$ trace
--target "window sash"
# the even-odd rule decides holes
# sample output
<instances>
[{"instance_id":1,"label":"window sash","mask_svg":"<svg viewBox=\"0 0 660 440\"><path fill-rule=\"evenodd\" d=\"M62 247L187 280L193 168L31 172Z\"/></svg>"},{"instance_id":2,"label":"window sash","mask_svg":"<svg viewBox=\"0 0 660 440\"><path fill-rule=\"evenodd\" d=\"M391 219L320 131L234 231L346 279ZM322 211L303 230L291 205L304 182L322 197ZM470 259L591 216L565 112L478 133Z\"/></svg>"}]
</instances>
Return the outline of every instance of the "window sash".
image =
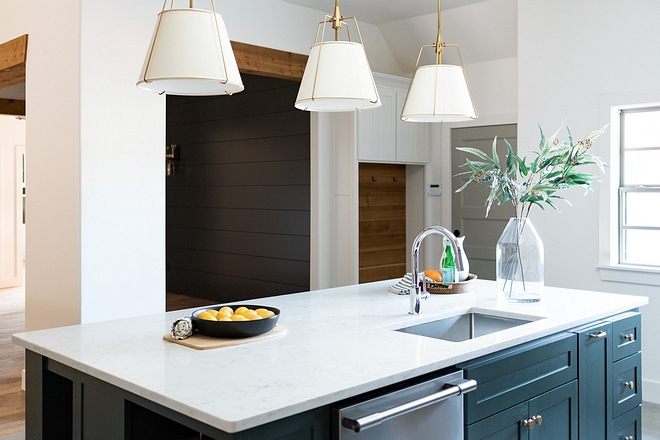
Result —
<instances>
[{"instance_id":1,"label":"window sash","mask_svg":"<svg viewBox=\"0 0 660 440\"><path fill-rule=\"evenodd\" d=\"M653 185L636 185L628 183L636 180L632 177L626 179L627 160L633 159L627 157L627 153L658 151L660 146L650 145L639 148L631 146L630 149L626 144L626 114L645 112L658 112L660 107L647 107L643 108L620 110L620 168L619 195L618 193L619 204L618 208L619 216L618 220L619 264L633 264L636 266L643 266L656 268L660 267L660 264L641 264L637 262L630 263L628 256L628 246L627 239L629 231L646 231L650 232L649 236L657 234L660 229L657 225L646 224L638 222L633 225L627 223L626 218L627 198L630 194L649 193L653 193L660 194L660 182L653 182Z\"/></svg>"},{"instance_id":2,"label":"window sash","mask_svg":"<svg viewBox=\"0 0 660 440\"><path fill-rule=\"evenodd\" d=\"M637 266L658 267L656 264L644 264L636 262L630 262L627 257L628 246L627 239L627 231L660 231L660 226L646 225L641 224L633 225L626 224L626 202L629 194L640 193L655 193L660 195L660 187L619 187L619 194L619 264L633 264Z\"/></svg>"}]
</instances>

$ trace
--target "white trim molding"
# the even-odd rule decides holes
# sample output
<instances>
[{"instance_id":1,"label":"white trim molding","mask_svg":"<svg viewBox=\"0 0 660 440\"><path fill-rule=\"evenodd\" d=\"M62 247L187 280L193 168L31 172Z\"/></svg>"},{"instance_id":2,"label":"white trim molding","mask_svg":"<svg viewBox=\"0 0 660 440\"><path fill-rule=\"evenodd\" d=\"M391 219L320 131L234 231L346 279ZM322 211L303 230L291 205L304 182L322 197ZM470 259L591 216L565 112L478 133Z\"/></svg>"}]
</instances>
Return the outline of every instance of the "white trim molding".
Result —
<instances>
[{"instance_id":1,"label":"white trim molding","mask_svg":"<svg viewBox=\"0 0 660 440\"><path fill-rule=\"evenodd\" d=\"M603 177L601 185L603 190L599 192L599 264L598 268L601 280L615 282L652 285L660 285L660 269L619 264L618 251L618 186L620 178L620 153L619 149L620 131L620 111L625 109L654 106L660 105L660 89L601 95L599 101L599 126L609 125L608 135L604 136L600 144L602 149L600 156L604 158L609 168L609 172Z\"/></svg>"}]
</instances>

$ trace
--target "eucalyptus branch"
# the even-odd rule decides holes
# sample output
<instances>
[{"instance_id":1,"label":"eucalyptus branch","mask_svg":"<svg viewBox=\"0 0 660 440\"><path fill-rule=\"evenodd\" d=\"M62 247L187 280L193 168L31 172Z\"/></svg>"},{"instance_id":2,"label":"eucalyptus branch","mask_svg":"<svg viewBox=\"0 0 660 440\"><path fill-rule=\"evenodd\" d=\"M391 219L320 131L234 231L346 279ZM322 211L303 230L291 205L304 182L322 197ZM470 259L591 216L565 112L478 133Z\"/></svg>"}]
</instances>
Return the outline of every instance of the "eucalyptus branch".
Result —
<instances>
[{"instance_id":1,"label":"eucalyptus branch","mask_svg":"<svg viewBox=\"0 0 660 440\"><path fill-rule=\"evenodd\" d=\"M591 133L575 144L570 130L563 122L559 129L551 137L546 137L540 125L540 141L538 151L533 152L536 156L528 166L527 158L518 156L508 141L504 139L507 149L505 168L501 166L497 148L497 137L494 138L490 156L479 149L467 147L457 147L457 150L474 155L478 160L467 159L464 165L471 170L458 175L470 174L470 180L455 192L461 192L472 183L489 185L490 191L486 201L486 218L494 202L501 206L510 202L513 206L516 217L527 218L532 206L536 205L543 209L545 205L559 211L553 200L566 200L555 192L574 186L582 186L589 192L593 181L597 180L598 176L594 174L577 172L576 169L585 165L595 165L603 172L605 165L601 159L588 153L595 139L605 132L606 126ZM567 132L568 142L558 140L559 132L565 128Z\"/></svg>"}]
</instances>

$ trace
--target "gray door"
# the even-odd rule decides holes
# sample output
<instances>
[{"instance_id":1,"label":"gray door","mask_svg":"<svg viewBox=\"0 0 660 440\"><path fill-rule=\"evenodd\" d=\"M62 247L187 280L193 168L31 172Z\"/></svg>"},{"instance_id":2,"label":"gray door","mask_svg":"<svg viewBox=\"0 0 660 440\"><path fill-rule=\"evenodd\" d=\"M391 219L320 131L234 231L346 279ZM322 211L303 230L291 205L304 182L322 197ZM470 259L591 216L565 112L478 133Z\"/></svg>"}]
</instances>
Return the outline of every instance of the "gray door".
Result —
<instances>
[{"instance_id":1,"label":"gray door","mask_svg":"<svg viewBox=\"0 0 660 440\"><path fill-rule=\"evenodd\" d=\"M482 279L495 280L495 250L497 242L510 217L515 215L513 207L510 203L502 206L493 205L487 218L485 216L485 202L490 191L486 184L477 185L473 183L460 193L453 193L452 200L452 228L465 236L464 247L470 263L470 272L475 274ZM452 192L462 186L467 180L470 175L460 176L455 176L470 169L459 166L465 163L466 157L477 160L476 156L456 150L455 147L470 147L477 148L485 152L490 156L494 137L498 136L497 151L503 164L506 156L506 146L503 140L505 137L511 144L513 148L517 153L517 124L488 126L469 128L456 128L451 130L452 160Z\"/></svg>"}]
</instances>

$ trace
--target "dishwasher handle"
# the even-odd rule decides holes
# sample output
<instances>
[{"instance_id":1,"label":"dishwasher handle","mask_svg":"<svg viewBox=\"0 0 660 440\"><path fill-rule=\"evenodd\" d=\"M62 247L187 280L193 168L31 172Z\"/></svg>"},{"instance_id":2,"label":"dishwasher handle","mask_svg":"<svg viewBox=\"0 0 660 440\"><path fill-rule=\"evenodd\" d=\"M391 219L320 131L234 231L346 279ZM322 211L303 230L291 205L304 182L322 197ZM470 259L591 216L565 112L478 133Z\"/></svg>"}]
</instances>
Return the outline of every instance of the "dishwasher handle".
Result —
<instances>
[{"instance_id":1,"label":"dishwasher handle","mask_svg":"<svg viewBox=\"0 0 660 440\"><path fill-rule=\"evenodd\" d=\"M356 419L352 419L345 416L342 420L342 426L355 432L358 433L365 429L375 426L385 421L410 412L447 399L456 396L472 391L478 386L475 380L461 380L449 382L443 386L442 390L435 393L407 403L398 406L382 412L378 412Z\"/></svg>"}]
</instances>

